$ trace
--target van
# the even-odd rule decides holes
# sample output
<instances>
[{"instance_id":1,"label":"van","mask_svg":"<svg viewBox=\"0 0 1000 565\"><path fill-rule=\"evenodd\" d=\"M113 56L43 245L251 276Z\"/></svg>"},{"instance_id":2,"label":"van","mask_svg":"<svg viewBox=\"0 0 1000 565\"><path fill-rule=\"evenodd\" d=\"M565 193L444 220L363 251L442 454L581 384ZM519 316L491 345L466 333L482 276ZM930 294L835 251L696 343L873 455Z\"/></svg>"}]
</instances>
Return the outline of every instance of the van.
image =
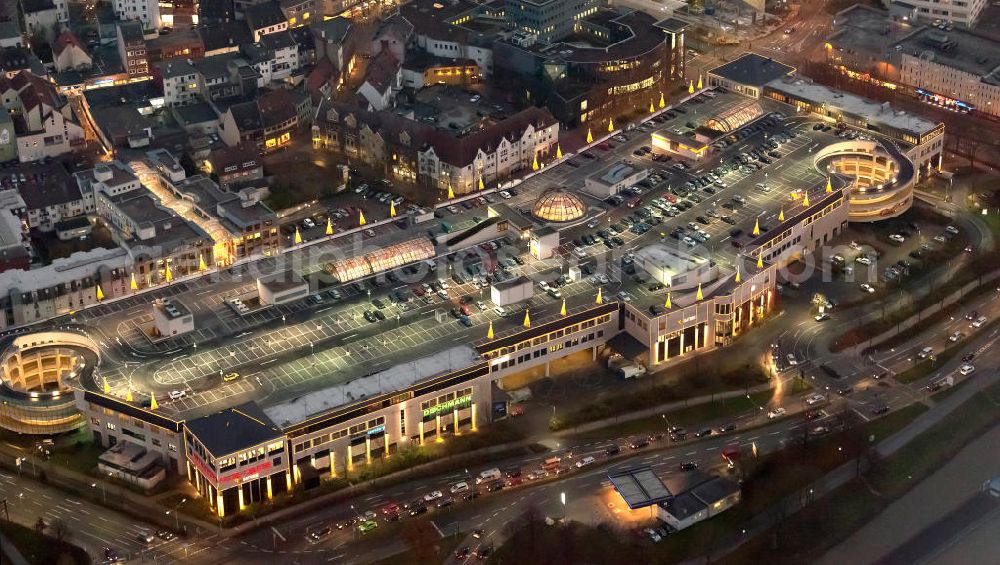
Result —
<instances>
[{"instance_id":1,"label":"van","mask_svg":"<svg viewBox=\"0 0 1000 565\"><path fill-rule=\"evenodd\" d=\"M480 484L489 482L500 479L502 475L501 471L497 468L494 468L481 472L476 479L476 484Z\"/></svg>"},{"instance_id":2,"label":"van","mask_svg":"<svg viewBox=\"0 0 1000 565\"><path fill-rule=\"evenodd\" d=\"M561 458L557 456L553 456L545 459L542 464L541 469L547 472L553 472L560 467L561 463Z\"/></svg>"},{"instance_id":3,"label":"van","mask_svg":"<svg viewBox=\"0 0 1000 565\"><path fill-rule=\"evenodd\" d=\"M577 468L582 468L590 465L596 462L596 459L592 456L587 456L577 462L576 465Z\"/></svg>"},{"instance_id":4,"label":"van","mask_svg":"<svg viewBox=\"0 0 1000 565\"><path fill-rule=\"evenodd\" d=\"M625 379L641 377L646 374L646 368L641 365L626 365L618 368L619 374Z\"/></svg>"}]
</instances>

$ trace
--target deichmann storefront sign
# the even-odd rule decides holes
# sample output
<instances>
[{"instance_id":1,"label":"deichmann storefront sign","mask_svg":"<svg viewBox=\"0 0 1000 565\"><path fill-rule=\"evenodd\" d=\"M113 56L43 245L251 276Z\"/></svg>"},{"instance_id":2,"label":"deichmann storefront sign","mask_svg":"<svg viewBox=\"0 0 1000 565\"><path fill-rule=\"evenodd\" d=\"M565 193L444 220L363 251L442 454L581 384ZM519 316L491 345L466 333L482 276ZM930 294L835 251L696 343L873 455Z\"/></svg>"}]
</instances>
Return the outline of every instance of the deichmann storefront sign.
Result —
<instances>
[{"instance_id":1,"label":"deichmann storefront sign","mask_svg":"<svg viewBox=\"0 0 1000 565\"><path fill-rule=\"evenodd\" d=\"M437 405L423 410L423 416L426 417L434 416L440 413L451 411L451 410L464 408L471 404L472 400L472 395L470 394Z\"/></svg>"}]
</instances>

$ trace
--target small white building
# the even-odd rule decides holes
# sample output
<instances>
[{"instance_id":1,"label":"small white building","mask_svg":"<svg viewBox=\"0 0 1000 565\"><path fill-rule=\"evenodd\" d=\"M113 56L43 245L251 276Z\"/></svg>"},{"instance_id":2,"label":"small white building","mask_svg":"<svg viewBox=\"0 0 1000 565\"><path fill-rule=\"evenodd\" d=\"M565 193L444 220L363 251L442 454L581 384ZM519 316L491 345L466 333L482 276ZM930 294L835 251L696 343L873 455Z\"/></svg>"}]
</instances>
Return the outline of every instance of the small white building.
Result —
<instances>
[{"instance_id":1,"label":"small white building","mask_svg":"<svg viewBox=\"0 0 1000 565\"><path fill-rule=\"evenodd\" d=\"M98 470L103 475L118 479L146 490L151 489L166 477L166 472L160 462L160 457L156 454L149 452L146 448L126 440L112 444L109 450L99 456L98 463Z\"/></svg>"},{"instance_id":2,"label":"small white building","mask_svg":"<svg viewBox=\"0 0 1000 565\"><path fill-rule=\"evenodd\" d=\"M167 298L155 300L153 304L153 314L156 337L163 338L181 335L194 330L194 322L192 313L185 305L178 301Z\"/></svg>"},{"instance_id":3,"label":"small white building","mask_svg":"<svg viewBox=\"0 0 1000 565\"><path fill-rule=\"evenodd\" d=\"M493 283L490 288L490 297L492 302L499 306L505 306L528 300L533 297L534 289L532 281L526 277L522 276L517 278L501 282Z\"/></svg>"},{"instance_id":4,"label":"small white building","mask_svg":"<svg viewBox=\"0 0 1000 565\"><path fill-rule=\"evenodd\" d=\"M130 20L137 20L141 22L144 29L158 29L161 25L158 0L114 0L113 6L117 20L125 21Z\"/></svg>"},{"instance_id":5,"label":"small white building","mask_svg":"<svg viewBox=\"0 0 1000 565\"><path fill-rule=\"evenodd\" d=\"M689 481L685 490L675 493L671 499L657 505L658 518L676 530L679 531L731 508L740 502L741 496L740 486L733 482L718 476L706 478L699 474ZM668 487L674 492L672 481L668 481Z\"/></svg>"},{"instance_id":6,"label":"small white building","mask_svg":"<svg viewBox=\"0 0 1000 565\"><path fill-rule=\"evenodd\" d=\"M717 279L719 275L719 267L709 259L701 256L689 253L677 247L672 248L662 244L652 244L638 250L635 255L636 266L641 268L649 274L651 278L672 289L681 290L693 288L700 284L707 284Z\"/></svg>"},{"instance_id":7,"label":"small white building","mask_svg":"<svg viewBox=\"0 0 1000 565\"><path fill-rule=\"evenodd\" d=\"M608 167L586 178L584 182L584 190L601 199L617 194L623 190L630 187L647 178L649 174L649 170L639 168L620 162L616 162Z\"/></svg>"},{"instance_id":8,"label":"small white building","mask_svg":"<svg viewBox=\"0 0 1000 565\"><path fill-rule=\"evenodd\" d=\"M301 276L291 271L269 277L265 277L257 279L257 288L260 302L262 306L269 306L283 304L304 298L309 292L309 285Z\"/></svg>"}]
</instances>

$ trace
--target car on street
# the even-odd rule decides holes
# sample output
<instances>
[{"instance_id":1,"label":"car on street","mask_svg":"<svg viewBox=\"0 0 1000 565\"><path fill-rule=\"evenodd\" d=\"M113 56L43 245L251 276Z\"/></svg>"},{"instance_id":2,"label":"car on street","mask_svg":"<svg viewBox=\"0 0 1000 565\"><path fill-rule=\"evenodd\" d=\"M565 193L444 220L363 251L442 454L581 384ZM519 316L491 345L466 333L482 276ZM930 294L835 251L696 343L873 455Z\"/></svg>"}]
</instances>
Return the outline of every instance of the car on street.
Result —
<instances>
[{"instance_id":1,"label":"car on street","mask_svg":"<svg viewBox=\"0 0 1000 565\"><path fill-rule=\"evenodd\" d=\"M307 540L311 543L315 544L321 541L327 537L332 533L332 528L328 526L321 529L310 532L307 536Z\"/></svg>"},{"instance_id":2,"label":"car on street","mask_svg":"<svg viewBox=\"0 0 1000 565\"><path fill-rule=\"evenodd\" d=\"M769 419L774 419L782 416L786 414L786 409L782 407L778 407L766 413Z\"/></svg>"},{"instance_id":3,"label":"car on street","mask_svg":"<svg viewBox=\"0 0 1000 565\"><path fill-rule=\"evenodd\" d=\"M582 468L591 465L597 461L593 456L587 456L580 460L575 464L577 468Z\"/></svg>"},{"instance_id":4,"label":"car on street","mask_svg":"<svg viewBox=\"0 0 1000 565\"><path fill-rule=\"evenodd\" d=\"M805 399L805 403L810 406L820 403L826 400L822 394L813 394Z\"/></svg>"},{"instance_id":5,"label":"car on street","mask_svg":"<svg viewBox=\"0 0 1000 565\"><path fill-rule=\"evenodd\" d=\"M431 502L439 499L443 497L443 492L436 490L429 493L425 494L423 498L425 502Z\"/></svg>"},{"instance_id":6,"label":"car on street","mask_svg":"<svg viewBox=\"0 0 1000 565\"><path fill-rule=\"evenodd\" d=\"M967 363L960 367L959 371L963 376L968 375L975 371L974 365Z\"/></svg>"},{"instance_id":7,"label":"car on street","mask_svg":"<svg viewBox=\"0 0 1000 565\"><path fill-rule=\"evenodd\" d=\"M367 533L373 530L379 526L375 520L366 520L358 523L358 530L362 533Z\"/></svg>"},{"instance_id":8,"label":"car on street","mask_svg":"<svg viewBox=\"0 0 1000 565\"><path fill-rule=\"evenodd\" d=\"M956 342L962 339L965 335L964 333L957 331L952 334L948 338L950 342Z\"/></svg>"},{"instance_id":9,"label":"car on street","mask_svg":"<svg viewBox=\"0 0 1000 565\"><path fill-rule=\"evenodd\" d=\"M698 468L698 463L693 461L688 461L680 464L679 466L679 470L684 471L690 471L694 470Z\"/></svg>"},{"instance_id":10,"label":"car on street","mask_svg":"<svg viewBox=\"0 0 1000 565\"><path fill-rule=\"evenodd\" d=\"M859 286L862 291L869 293L873 293L875 292L875 288L871 285L867 283L861 283Z\"/></svg>"}]
</instances>

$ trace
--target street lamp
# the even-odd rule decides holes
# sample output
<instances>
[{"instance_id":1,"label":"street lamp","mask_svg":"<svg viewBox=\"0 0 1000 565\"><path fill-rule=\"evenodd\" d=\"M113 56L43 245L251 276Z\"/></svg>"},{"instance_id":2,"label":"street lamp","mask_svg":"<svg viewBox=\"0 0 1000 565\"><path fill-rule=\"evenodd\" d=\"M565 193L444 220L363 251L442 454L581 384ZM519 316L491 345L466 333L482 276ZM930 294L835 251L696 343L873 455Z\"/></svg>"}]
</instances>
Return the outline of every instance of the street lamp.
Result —
<instances>
[{"instance_id":1,"label":"street lamp","mask_svg":"<svg viewBox=\"0 0 1000 565\"><path fill-rule=\"evenodd\" d=\"M173 510L166 510L164 514L169 515L173 512L175 519L175 526L177 530L180 530L178 509L182 505L187 501L187 498L183 498L174 508Z\"/></svg>"},{"instance_id":2,"label":"street lamp","mask_svg":"<svg viewBox=\"0 0 1000 565\"><path fill-rule=\"evenodd\" d=\"M106 488L104 483L103 482L101 483L102 497L103 500L106 504ZM96 489L97 485L96 481L95 483L91 483L91 487Z\"/></svg>"}]
</instances>

